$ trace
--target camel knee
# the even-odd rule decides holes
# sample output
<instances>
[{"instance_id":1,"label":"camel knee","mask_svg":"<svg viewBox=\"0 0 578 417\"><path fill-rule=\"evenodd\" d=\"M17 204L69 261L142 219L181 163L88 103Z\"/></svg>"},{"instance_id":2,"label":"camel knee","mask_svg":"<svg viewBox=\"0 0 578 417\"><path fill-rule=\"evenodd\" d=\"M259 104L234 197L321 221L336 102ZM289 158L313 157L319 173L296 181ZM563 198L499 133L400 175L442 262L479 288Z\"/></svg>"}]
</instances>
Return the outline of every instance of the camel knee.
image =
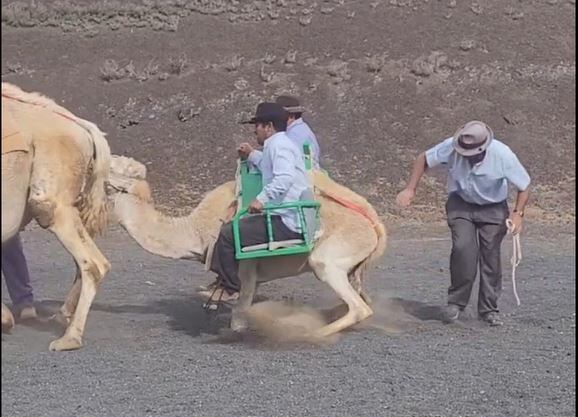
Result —
<instances>
[{"instance_id":1,"label":"camel knee","mask_svg":"<svg viewBox=\"0 0 578 417\"><path fill-rule=\"evenodd\" d=\"M46 229L52 227L54 223L56 209L56 205L54 202L47 199L44 196L37 193L31 192L31 195L29 199L29 205L32 215L41 227Z\"/></svg>"},{"instance_id":2,"label":"camel knee","mask_svg":"<svg viewBox=\"0 0 578 417\"><path fill-rule=\"evenodd\" d=\"M93 281L97 286L103 279L105 275L110 269L110 263L106 260L103 262L97 262L91 259L83 259L80 264L80 269L88 275Z\"/></svg>"}]
</instances>

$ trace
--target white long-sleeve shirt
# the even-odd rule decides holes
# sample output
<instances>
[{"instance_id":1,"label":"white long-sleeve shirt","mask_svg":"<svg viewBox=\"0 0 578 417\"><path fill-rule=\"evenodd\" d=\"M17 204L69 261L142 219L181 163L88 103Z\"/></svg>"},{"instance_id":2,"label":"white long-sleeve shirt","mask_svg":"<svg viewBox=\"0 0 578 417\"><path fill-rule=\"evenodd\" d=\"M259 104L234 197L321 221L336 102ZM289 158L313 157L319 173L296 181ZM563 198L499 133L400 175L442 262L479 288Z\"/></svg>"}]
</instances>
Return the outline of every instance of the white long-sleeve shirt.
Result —
<instances>
[{"instance_id":1,"label":"white long-sleeve shirt","mask_svg":"<svg viewBox=\"0 0 578 417\"><path fill-rule=\"evenodd\" d=\"M304 192L309 189L309 183L304 163L302 150L283 132L279 132L265 140L263 151L253 150L248 158L249 162L258 168L262 175L263 188L256 198L262 203L277 204L300 201ZM296 209L281 209L274 212L280 216L285 225L296 233L301 231L298 215Z\"/></svg>"}]
</instances>

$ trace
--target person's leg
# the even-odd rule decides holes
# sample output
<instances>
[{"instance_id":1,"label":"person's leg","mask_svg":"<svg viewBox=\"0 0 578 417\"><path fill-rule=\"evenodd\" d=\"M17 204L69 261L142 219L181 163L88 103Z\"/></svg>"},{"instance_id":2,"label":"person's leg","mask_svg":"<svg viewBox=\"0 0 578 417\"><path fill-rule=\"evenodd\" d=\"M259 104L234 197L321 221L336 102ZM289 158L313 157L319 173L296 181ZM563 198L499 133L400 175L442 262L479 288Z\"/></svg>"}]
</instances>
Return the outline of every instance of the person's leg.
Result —
<instances>
[{"instance_id":1,"label":"person's leg","mask_svg":"<svg viewBox=\"0 0 578 417\"><path fill-rule=\"evenodd\" d=\"M452 238L452 246L450 258L450 279L451 283L448 292L448 307L445 313L445 320L451 322L457 319L460 311L466 307L470 299L472 287L476 277L478 261L478 252L477 229L471 217L473 206L462 200L459 196L451 195L448 200L446 207L447 216Z\"/></svg>"},{"instance_id":2,"label":"person's leg","mask_svg":"<svg viewBox=\"0 0 578 417\"><path fill-rule=\"evenodd\" d=\"M448 290L448 304L458 305L462 311L467 305L469 301L473 284L474 284L477 272L478 258L478 251L477 232L475 224L469 220L463 219L456 219L451 222L452 248L450 258L450 268L451 284Z\"/></svg>"},{"instance_id":3,"label":"person's leg","mask_svg":"<svg viewBox=\"0 0 578 417\"><path fill-rule=\"evenodd\" d=\"M226 288L230 293L239 291L238 266L238 262L235 256L235 252L232 223L228 223L222 227L213 252L210 270L216 273L222 286ZM267 229L264 215L244 217L239 223L239 228L242 247L265 243L268 241ZM300 238L301 235L292 231L286 227L279 216L272 216L272 225L274 240L279 241Z\"/></svg>"},{"instance_id":4,"label":"person's leg","mask_svg":"<svg viewBox=\"0 0 578 417\"><path fill-rule=\"evenodd\" d=\"M15 310L17 315L22 319L32 318L36 317L36 312L34 308L34 300L32 287L30 283L30 279L29 272L19 233L2 245L2 271L5 277L7 288Z\"/></svg>"},{"instance_id":5,"label":"person's leg","mask_svg":"<svg viewBox=\"0 0 578 417\"><path fill-rule=\"evenodd\" d=\"M492 325L501 325L502 323L499 317L498 300L501 294L502 286L501 245L504 238L507 232L507 227L504 222L508 215L507 205L492 205L483 208L478 212L477 219L486 222L478 224L479 230L480 256L480 283L478 301L478 312L481 318Z\"/></svg>"}]
</instances>

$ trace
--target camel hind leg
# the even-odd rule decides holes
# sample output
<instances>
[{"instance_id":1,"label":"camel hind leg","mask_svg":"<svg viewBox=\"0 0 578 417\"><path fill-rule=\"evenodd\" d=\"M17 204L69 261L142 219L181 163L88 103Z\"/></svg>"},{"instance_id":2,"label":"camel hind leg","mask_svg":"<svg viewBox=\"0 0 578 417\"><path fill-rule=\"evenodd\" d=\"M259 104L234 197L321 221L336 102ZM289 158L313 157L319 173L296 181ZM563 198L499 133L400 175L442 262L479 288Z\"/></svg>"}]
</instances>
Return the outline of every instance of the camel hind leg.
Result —
<instances>
[{"instance_id":1,"label":"camel hind leg","mask_svg":"<svg viewBox=\"0 0 578 417\"><path fill-rule=\"evenodd\" d=\"M358 266L349 276L350 281L352 286L355 290L362 298L367 305L372 305L372 299L368 294L363 287L363 274L364 270Z\"/></svg>"},{"instance_id":2,"label":"camel hind leg","mask_svg":"<svg viewBox=\"0 0 578 417\"><path fill-rule=\"evenodd\" d=\"M70 322L63 336L51 343L50 350L60 351L77 349L82 346L82 338L89 310L100 283L110 268L110 264L98 248L82 224L78 211L74 207L57 206L54 211L54 220L50 228L73 257L80 271L80 289L77 300L78 283L74 284L66 300L72 304L68 307L73 308L74 301L78 301Z\"/></svg>"},{"instance_id":3,"label":"camel hind leg","mask_svg":"<svg viewBox=\"0 0 578 417\"><path fill-rule=\"evenodd\" d=\"M326 337L339 332L356 324L364 320L373 314L371 307L367 304L359 293L354 289L349 280L348 273L349 267L346 263L347 257L343 258L345 261L341 262L336 261L337 258L327 245L324 246L328 249L319 248L314 251L310 258L310 264L318 279L328 284L348 306L348 311L344 316L325 326L318 331L318 336L322 337Z\"/></svg>"}]
</instances>

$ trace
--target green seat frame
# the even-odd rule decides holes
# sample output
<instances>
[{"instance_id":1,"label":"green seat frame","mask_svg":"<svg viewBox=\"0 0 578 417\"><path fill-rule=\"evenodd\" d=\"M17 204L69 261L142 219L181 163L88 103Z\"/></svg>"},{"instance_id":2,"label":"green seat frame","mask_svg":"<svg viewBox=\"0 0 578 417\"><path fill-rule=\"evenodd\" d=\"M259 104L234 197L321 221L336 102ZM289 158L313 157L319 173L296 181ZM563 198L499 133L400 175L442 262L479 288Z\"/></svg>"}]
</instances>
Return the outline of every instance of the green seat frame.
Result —
<instances>
[{"instance_id":1,"label":"green seat frame","mask_svg":"<svg viewBox=\"0 0 578 417\"><path fill-rule=\"evenodd\" d=\"M245 160L240 162L240 201L241 207L232 220L236 260L241 260L277 256L305 254L310 252L314 245L314 233L309 232L305 210L310 209L314 210L314 221L319 225L319 211L320 203L313 200L308 201L304 200L295 202L279 204L268 204L264 206L263 213L266 222L268 242L248 248L242 248L239 223L242 218L248 215L248 206L262 190L262 177L259 171L250 169L248 162ZM271 218L275 211L281 209L296 209L303 236L302 241L276 242L273 234ZM303 146L306 170L311 170L311 158L309 144Z\"/></svg>"}]
</instances>

